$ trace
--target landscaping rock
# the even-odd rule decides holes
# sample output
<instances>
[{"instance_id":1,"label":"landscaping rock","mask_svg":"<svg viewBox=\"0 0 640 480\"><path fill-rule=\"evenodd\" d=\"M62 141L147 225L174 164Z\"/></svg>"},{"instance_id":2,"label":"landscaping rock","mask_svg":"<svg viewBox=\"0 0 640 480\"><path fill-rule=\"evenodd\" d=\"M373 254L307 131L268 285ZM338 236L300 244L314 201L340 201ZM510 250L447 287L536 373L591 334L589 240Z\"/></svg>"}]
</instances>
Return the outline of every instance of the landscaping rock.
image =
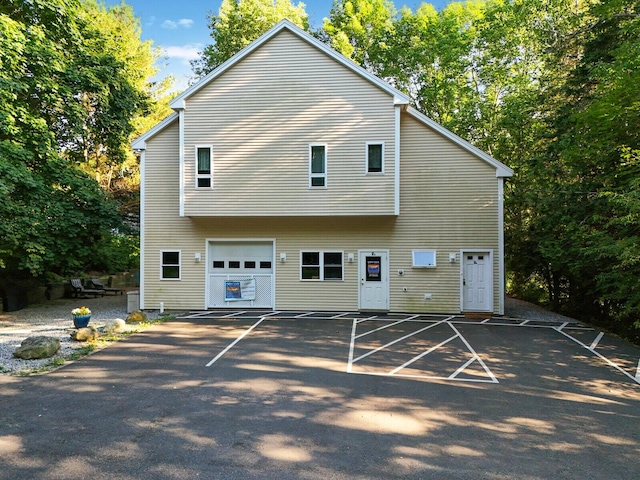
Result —
<instances>
[{"instance_id":1,"label":"landscaping rock","mask_svg":"<svg viewBox=\"0 0 640 480\"><path fill-rule=\"evenodd\" d=\"M135 311L129 315L126 319L126 323L137 323L149 321L148 320L147 314L142 311L138 310L139 311Z\"/></svg>"},{"instance_id":2,"label":"landscaping rock","mask_svg":"<svg viewBox=\"0 0 640 480\"><path fill-rule=\"evenodd\" d=\"M71 339L78 341L91 341L96 339L99 337L99 333L97 329L91 325L87 327L80 328L75 331L71 333Z\"/></svg>"},{"instance_id":3,"label":"landscaping rock","mask_svg":"<svg viewBox=\"0 0 640 480\"><path fill-rule=\"evenodd\" d=\"M28 360L47 358L51 357L57 353L61 346L60 339L44 336L31 336L22 341L21 346L16 349L13 354L15 357Z\"/></svg>"},{"instance_id":4,"label":"landscaping rock","mask_svg":"<svg viewBox=\"0 0 640 480\"><path fill-rule=\"evenodd\" d=\"M125 321L119 317L115 319L107 320L103 329L103 332L109 334L114 333L118 333L123 331L125 327Z\"/></svg>"}]
</instances>

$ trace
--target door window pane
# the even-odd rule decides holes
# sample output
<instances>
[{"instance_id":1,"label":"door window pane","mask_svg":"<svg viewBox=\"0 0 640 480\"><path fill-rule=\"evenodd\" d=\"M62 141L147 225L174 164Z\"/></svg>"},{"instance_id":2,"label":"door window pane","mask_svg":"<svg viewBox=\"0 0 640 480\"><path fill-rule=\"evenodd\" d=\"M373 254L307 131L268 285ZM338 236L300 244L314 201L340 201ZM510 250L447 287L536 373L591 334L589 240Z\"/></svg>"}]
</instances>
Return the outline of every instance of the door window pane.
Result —
<instances>
[{"instance_id":1,"label":"door window pane","mask_svg":"<svg viewBox=\"0 0 640 480\"><path fill-rule=\"evenodd\" d=\"M381 262L381 256L366 256L366 281L371 282L378 282L382 281Z\"/></svg>"}]
</instances>

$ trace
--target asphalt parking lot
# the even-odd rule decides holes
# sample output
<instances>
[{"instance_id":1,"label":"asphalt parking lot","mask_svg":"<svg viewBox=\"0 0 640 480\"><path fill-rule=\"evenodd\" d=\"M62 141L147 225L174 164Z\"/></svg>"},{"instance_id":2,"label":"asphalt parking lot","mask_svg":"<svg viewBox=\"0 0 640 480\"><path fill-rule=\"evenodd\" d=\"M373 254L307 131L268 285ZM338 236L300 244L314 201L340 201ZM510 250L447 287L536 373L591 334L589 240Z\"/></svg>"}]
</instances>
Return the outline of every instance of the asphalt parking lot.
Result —
<instances>
[{"instance_id":1,"label":"asphalt parking lot","mask_svg":"<svg viewBox=\"0 0 640 480\"><path fill-rule=\"evenodd\" d=\"M638 373L639 349L590 328L572 322L537 322L503 318L468 320L460 317L296 312L210 313L197 313L154 327L47 375L22 378L0 376L0 477L52 479L429 479L631 479L640 477L640 392Z\"/></svg>"}]
</instances>

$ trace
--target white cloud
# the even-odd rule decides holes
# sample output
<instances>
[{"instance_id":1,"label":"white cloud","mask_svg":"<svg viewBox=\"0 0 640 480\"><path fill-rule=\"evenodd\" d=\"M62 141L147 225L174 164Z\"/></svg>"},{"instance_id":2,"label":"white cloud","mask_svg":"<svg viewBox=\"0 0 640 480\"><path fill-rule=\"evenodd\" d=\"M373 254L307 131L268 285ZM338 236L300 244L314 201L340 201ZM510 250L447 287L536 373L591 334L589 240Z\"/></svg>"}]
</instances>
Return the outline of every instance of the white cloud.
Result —
<instances>
[{"instance_id":1,"label":"white cloud","mask_svg":"<svg viewBox=\"0 0 640 480\"><path fill-rule=\"evenodd\" d=\"M163 56L168 58L172 58L179 59L185 61L195 60L195 59L199 58L198 52L202 50L202 45L198 44L189 44L182 46L168 46L163 48Z\"/></svg>"},{"instance_id":2,"label":"white cloud","mask_svg":"<svg viewBox=\"0 0 640 480\"><path fill-rule=\"evenodd\" d=\"M174 30L172 29L176 29L180 27L185 28L191 28L191 27L194 23L195 22L191 19L181 19L176 22L171 20L166 20L161 24L162 28Z\"/></svg>"}]
</instances>

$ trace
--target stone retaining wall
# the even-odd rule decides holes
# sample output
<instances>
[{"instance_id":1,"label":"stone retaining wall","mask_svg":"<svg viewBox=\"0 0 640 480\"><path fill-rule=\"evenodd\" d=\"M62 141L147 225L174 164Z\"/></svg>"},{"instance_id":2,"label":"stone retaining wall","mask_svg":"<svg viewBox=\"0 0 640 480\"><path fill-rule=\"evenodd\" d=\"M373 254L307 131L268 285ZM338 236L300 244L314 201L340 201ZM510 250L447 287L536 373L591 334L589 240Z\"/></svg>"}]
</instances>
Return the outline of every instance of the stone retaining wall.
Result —
<instances>
[{"instance_id":1,"label":"stone retaining wall","mask_svg":"<svg viewBox=\"0 0 640 480\"><path fill-rule=\"evenodd\" d=\"M72 296L73 291L68 281L66 282L50 283L45 286L25 287L16 287L14 286L6 288L4 299L0 297L0 313L4 310L9 311L17 311L30 305L46 303L47 301ZM139 271L134 272L126 272L114 275L108 275L93 277L101 279L106 286L111 278L111 287L118 288L127 289L139 287Z\"/></svg>"}]
</instances>

